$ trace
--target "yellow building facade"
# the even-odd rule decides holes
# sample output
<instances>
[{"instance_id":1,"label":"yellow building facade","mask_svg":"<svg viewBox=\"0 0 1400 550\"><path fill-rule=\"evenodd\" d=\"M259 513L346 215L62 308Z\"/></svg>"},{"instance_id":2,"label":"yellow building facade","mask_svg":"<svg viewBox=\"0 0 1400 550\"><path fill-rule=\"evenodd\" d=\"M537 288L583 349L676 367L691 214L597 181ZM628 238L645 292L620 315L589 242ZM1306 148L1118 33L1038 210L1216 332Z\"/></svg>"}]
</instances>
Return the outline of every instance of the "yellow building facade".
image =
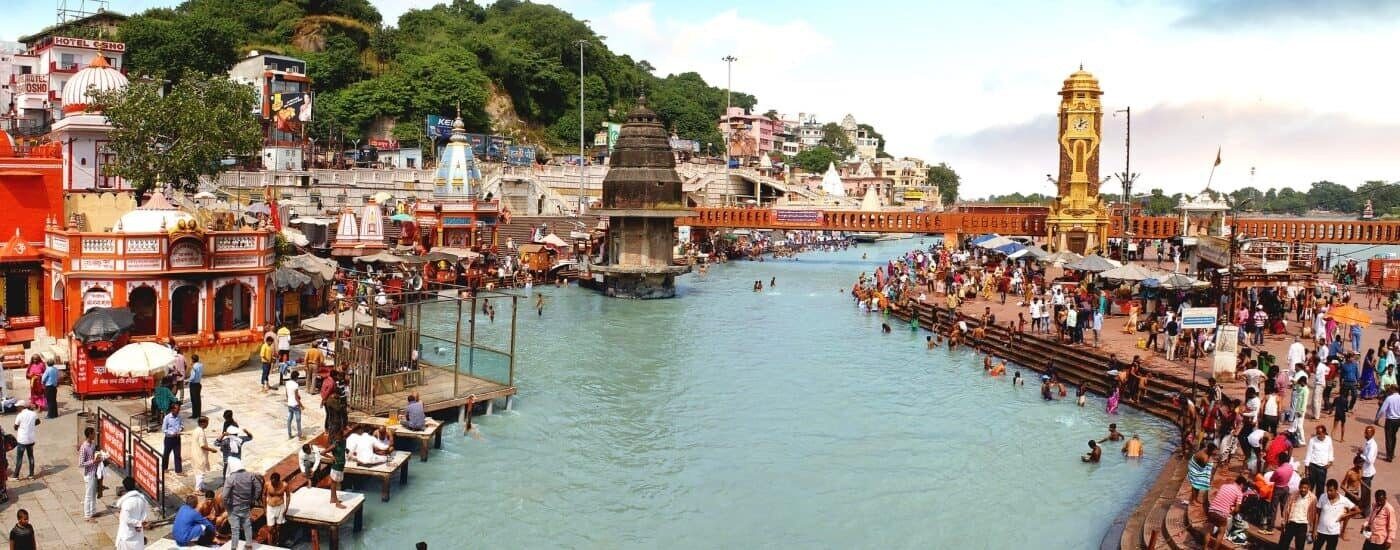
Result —
<instances>
[{"instance_id":1,"label":"yellow building facade","mask_svg":"<svg viewBox=\"0 0 1400 550\"><path fill-rule=\"evenodd\" d=\"M1060 92L1061 99L1058 114L1059 172L1057 183L1057 198L1051 204L1047 221L1048 241L1053 250L1068 250L1083 254L1103 249L1106 244L1110 221L1108 208L1099 194L1099 158L1103 111L1101 103L1102 91L1096 78L1081 68L1066 79Z\"/></svg>"}]
</instances>

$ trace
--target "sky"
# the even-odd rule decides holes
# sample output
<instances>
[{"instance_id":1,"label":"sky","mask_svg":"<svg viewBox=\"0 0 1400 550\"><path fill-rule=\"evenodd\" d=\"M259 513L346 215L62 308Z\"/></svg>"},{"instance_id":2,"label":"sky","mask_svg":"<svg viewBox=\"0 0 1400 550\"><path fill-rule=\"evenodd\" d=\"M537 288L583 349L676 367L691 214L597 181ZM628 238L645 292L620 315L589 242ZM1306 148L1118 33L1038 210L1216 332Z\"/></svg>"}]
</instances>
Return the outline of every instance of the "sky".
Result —
<instances>
[{"instance_id":1,"label":"sky","mask_svg":"<svg viewBox=\"0 0 1400 550\"><path fill-rule=\"evenodd\" d=\"M1053 191L1045 176L1056 171L1055 113L1062 80L1081 65L1100 79L1106 114L1132 107L1132 171L1139 174L1134 190L1197 193L1211 180L1211 188L1227 191L1246 186L1305 188L1323 179L1354 187L1368 180L1400 181L1400 71L1395 70L1395 52L1400 52L1400 0L1100 0L951 2L899 0L865 3L777 0L760 2L714 1L560 0L550 2L588 22L613 51L649 61L660 74L694 71L718 87L726 84L725 55L738 57L732 68L733 88L758 96L758 112L815 113L821 121L838 121L848 113L884 134L890 154L948 163L963 177L962 196ZM53 22L55 0L5 0L11 16L0 20L0 39L9 40ZM1101 173L1124 171L1126 115L1105 114ZM406 10L434 5L433 0L372 0L390 24ZM112 0L110 10L127 13L178 2L155 0ZM1218 149L1223 163L1210 175Z\"/></svg>"}]
</instances>

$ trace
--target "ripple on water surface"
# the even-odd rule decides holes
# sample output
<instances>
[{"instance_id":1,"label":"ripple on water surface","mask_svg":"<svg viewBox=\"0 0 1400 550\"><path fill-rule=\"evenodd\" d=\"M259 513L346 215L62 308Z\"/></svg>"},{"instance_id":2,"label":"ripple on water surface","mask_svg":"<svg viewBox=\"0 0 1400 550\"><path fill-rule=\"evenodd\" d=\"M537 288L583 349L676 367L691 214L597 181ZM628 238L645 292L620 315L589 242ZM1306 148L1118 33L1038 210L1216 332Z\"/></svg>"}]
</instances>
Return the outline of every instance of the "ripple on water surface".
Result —
<instances>
[{"instance_id":1,"label":"ripple on water surface","mask_svg":"<svg viewBox=\"0 0 1400 550\"><path fill-rule=\"evenodd\" d=\"M1041 402L1032 372L1022 389L981 375L980 357L964 351L925 350L924 335L894 321L894 333L880 334L880 317L857 312L845 294L856 274L879 264L859 260L862 253L881 260L915 245L906 240L837 253L810 253L798 261L740 262L714 267L706 278L683 276L681 299L643 302L606 299L575 288L546 288L545 315L520 315L517 379L521 394L515 411L477 420L484 440L467 439L451 427L429 463L414 463L411 483L389 503L369 502L359 548L399 548L424 539L434 548L485 547L844 547L1094 548L1118 513L1133 504L1165 460L1171 431L1165 422L1131 410L1110 419L1097 398L1082 410L1069 401ZM1111 421L1145 438L1148 459L1128 463L1111 447L1101 465L1082 465L1077 458ZM777 277L777 288L753 294L752 282Z\"/></svg>"}]
</instances>

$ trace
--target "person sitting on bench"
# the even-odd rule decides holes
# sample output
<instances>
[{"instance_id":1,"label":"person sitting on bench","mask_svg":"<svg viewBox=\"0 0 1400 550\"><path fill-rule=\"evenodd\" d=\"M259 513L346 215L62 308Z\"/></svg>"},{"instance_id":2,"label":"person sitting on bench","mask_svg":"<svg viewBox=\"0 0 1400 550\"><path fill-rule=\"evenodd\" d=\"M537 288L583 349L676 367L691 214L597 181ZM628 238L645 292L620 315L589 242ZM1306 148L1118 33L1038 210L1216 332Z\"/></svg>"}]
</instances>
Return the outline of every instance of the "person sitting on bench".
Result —
<instances>
[{"instance_id":1,"label":"person sitting on bench","mask_svg":"<svg viewBox=\"0 0 1400 550\"><path fill-rule=\"evenodd\" d=\"M408 403L405 412L404 426L411 430L418 431L425 429L426 425L426 417L423 405L417 393L415 392L408 395Z\"/></svg>"},{"instance_id":2,"label":"person sitting on bench","mask_svg":"<svg viewBox=\"0 0 1400 550\"><path fill-rule=\"evenodd\" d=\"M387 462L388 458L383 454L391 450L387 445L383 445L372 435L367 432L365 426L358 426L353 434L348 437L346 443L349 453L357 464L365 466L375 466Z\"/></svg>"}]
</instances>

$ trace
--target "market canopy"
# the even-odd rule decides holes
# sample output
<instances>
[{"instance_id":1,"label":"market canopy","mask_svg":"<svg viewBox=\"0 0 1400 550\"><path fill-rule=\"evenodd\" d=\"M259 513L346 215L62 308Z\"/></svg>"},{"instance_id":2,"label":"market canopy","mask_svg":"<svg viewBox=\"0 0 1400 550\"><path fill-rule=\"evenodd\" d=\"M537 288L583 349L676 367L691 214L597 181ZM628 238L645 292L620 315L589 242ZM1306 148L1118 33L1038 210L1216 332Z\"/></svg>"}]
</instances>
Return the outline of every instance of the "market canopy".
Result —
<instances>
[{"instance_id":1,"label":"market canopy","mask_svg":"<svg viewBox=\"0 0 1400 550\"><path fill-rule=\"evenodd\" d=\"M1083 256L1068 250L1062 250L1048 256L1043 260L1049 263L1062 264L1072 263L1082 260Z\"/></svg>"},{"instance_id":2,"label":"market canopy","mask_svg":"<svg viewBox=\"0 0 1400 550\"><path fill-rule=\"evenodd\" d=\"M454 247L436 247L428 254L437 253L453 256L456 259L452 261L474 259L481 256L481 254L466 248Z\"/></svg>"},{"instance_id":3,"label":"market canopy","mask_svg":"<svg viewBox=\"0 0 1400 550\"><path fill-rule=\"evenodd\" d=\"M1154 278L1160 276L1160 273L1141 266L1137 264L1129 264L1114 268L1099 273L1099 277L1107 279L1125 281L1141 281Z\"/></svg>"},{"instance_id":4,"label":"market canopy","mask_svg":"<svg viewBox=\"0 0 1400 550\"><path fill-rule=\"evenodd\" d=\"M999 237L1000 236L994 233L986 234L971 238L968 243L976 245L991 239Z\"/></svg>"},{"instance_id":5,"label":"market canopy","mask_svg":"<svg viewBox=\"0 0 1400 550\"><path fill-rule=\"evenodd\" d=\"M355 263L404 263L406 259L388 252L377 252L379 253L354 258Z\"/></svg>"},{"instance_id":6,"label":"market canopy","mask_svg":"<svg viewBox=\"0 0 1400 550\"><path fill-rule=\"evenodd\" d=\"M275 290L284 292L298 290L309 285L313 285L313 277L293 268L283 266L277 269L271 274L272 283Z\"/></svg>"},{"instance_id":7,"label":"market canopy","mask_svg":"<svg viewBox=\"0 0 1400 550\"><path fill-rule=\"evenodd\" d=\"M1044 261L1050 254L1037 246L1029 246L1028 247L1024 247L1020 250L1007 255L1008 259L1017 259L1026 256L1028 256L1037 261Z\"/></svg>"},{"instance_id":8,"label":"market canopy","mask_svg":"<svg viewBox=\"0 0 1400 550\"><path fill-rule=\"evenodd\" d=\"M564 248L569 246L569 243L565 241L553 233L550 234L541 239L539 242L548 246L552 246L558 248Z\"/></svg>"},{"instance_id":9,"label":"market canopy","mask_svg":"<svg viewBox=\"0 0 1400 550\"><path fill-rule=\"evenodd\" d=\"M1068 263L1063 266L1067 269L1096 273L1108 271L1121 266L1120 263L1103 257L1096 254L1092 254L1076 262Z\"/></svg>"},{"instance_id":10,"label":"market canopy","mask_svg":"<svg viewBox=\"0 0 1400 550\"><path fill-rule=\"evenodd\" d=\"M1182 274L1172 274L1168 276L1146 279L1142 281L1143 286L1150 288L1160 288L1166 290L1182 290L1191 288L1201 282L1196 279Z\"/></svg>"},{"instance_id":11,"label":"market canopy","mask_svg":"<svg viewBox=\"0 0 1400 550\"><path fill-rule=\"evenodd\" d=\"M393 323L387 318L380 317L376 320L371 316L367 308L360 306L354 312L348 311L325 313L302 321L300 326L306 329L321 332L332 332L348 330L356 325L365 326L392 327Z\"/></svg>"},{"instance_id":12,"label":"market canopy","mask_svg":"<svg viewBox=\"0 0 1400 550\"><path fill-rule=\"evenodd\" d=\"M1017 253L1027 248L1026 246L1018 242L1012 242L997 247L993 250L1008 256L1012 254Z\"/></svg>"},{"instance_id":13,"label":"market canopy","mask_svg":"<svg viewBox=\"0 0 1400 550\"><path fill-rule=\"evenodd\" d=\"M282 265L295 269L319 279L322 284L333 279L338 265L334 261L309 254L301 254L285 258Z\"/></svg>"},{"instance_id":14,"label":"market canopy","mask_svg":"<svg viewBox=\"0 0 1400 550\"><path fill-rule=\"evenodd\" d=\"M995 249L1010 244L1016 243L1017 242L1001 236L997 236L990 239L985 240L977 244L976 246L986 249Z\"/></svg>"}]
</instances>

